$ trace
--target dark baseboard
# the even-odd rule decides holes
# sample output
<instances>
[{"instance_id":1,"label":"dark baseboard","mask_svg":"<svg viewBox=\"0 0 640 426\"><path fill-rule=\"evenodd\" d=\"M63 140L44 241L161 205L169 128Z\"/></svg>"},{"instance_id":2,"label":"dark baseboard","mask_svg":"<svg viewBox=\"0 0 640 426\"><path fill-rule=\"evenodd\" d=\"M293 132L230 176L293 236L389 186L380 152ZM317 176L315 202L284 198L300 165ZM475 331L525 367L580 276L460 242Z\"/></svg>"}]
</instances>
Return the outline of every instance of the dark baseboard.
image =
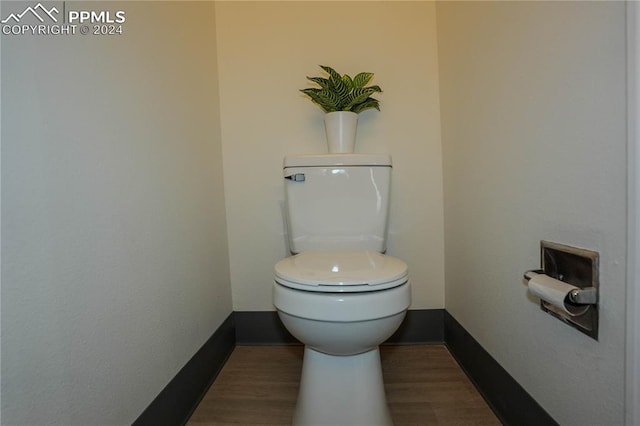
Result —
<instances>
[{"instance_id":1,"label":"dark baseboard","mask_svg":"<svg viewBox=\"0 0 640 426\"><path fill-rule=\"evenodd\" d=\"M298 340L289 333L281 322L276 311L235 311L234 316L236 327L236 344L241 345L284 345L301 344Z\"/></svg>"},{"instance_id":2,"label":"dark baseboard","mask_svg":"<svg viewBox=\"0 0 640 426\"><path fill-rule=\"evenodd\" d=\"M444 316L444 340L448 348L459 364L474 383L476 387L504 425L523 426L557 426L558 424L498 363L446 310Z\"/></svg>"},{"instance_id":3,"label":"dark baseboard","mask_svg":"<svg viewBox=\"0 0 640 426\"><path fill-rule=\"evenodd\" d=\"M242 311L234 313L236 328L236 344L241 345L281 345L300 344L300 342L288 332L279 319L276 311ZM385 344L405 344L440 343L444 342L444 309L434 309L430 310L409 310L405 319L396 333L387 340Z\"/></svg>"},{"instance_id":4,"label":"dark baseboard","mask_svg":"<svg viewBox=\"0 0 640 426\"><path fill-rule=\"evenodd\" d=\"M444 342L444 309L422 309L418 310L409 310L403 322L399 328L384 344L413 344L440 343Z\"/></svg>"},{"instance_id":5,"label":"dark baseboard","mask_svg":"<svg viewBox=\"0 0 640 426\"><path fill-rule=\"evenodd\" d=\"M133 426L166 426L184 425L224 365L235 345L235 332L233 312L169 383L134 422Z\"/></svg>"}]
</instances>

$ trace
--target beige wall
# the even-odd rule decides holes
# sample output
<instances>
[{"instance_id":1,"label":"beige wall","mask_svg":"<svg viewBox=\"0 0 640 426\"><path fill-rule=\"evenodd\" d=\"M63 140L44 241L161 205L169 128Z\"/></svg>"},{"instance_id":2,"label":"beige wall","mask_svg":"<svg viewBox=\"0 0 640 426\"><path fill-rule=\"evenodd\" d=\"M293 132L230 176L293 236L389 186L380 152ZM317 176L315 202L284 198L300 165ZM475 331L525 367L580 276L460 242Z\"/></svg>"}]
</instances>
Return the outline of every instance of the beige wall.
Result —
<instances>
[{"instance_id":1,"label":"beige wall","mask_svg":"<svg viewBox=\"0 0 640 426\"><path fill-rule=\"evenodd\" d=\"M562 425L623 425L626 212L625 67L625 6L623 2L444 2L437 5L444 171L446 258L446 308L537 401ZM594 341L540 310L535 298L528 297L521 278L524 271L539 266L539 241L543 239L600 251L600 341Z\"/></svg>"},{"instance_id":2,"label":"beige wall","mask_svg":"<svg viewBox=\"0 0 640 426\"><path fill-rule=\"evenodd\" d=\"M388 253L402 258L409 264L413 285L413 308L440 308L444 307L442 188L434 2L374 2L368 3L334 2L218 2L216 6L223 151L231 276L235 310L273 310L271 292L273 264L286 255L281 207L282 199L282 159L286 154L327 153L321 111L297 91L309 85L305 77L323 74L318 64L334 66L341 73L375 72L374 82L382 87L382 112L368 111L360 115L356 153L391 153L394 163L391 214Z\"/></svg>"},{"instance_id":3,"label":"beige wall","mask_svg":"<svg viewBox=\"0 0 640 426\"><path fill-rule=\"evenodd\" d=\"M214 4L203 2L187 3L165 2L85 3L67 2L67 7L126 12L125 34L117 36L2 36L2 421L9 425L123 425L132 423L229 315L231 308L217 95Z\"/></svg>"}]
</instances>

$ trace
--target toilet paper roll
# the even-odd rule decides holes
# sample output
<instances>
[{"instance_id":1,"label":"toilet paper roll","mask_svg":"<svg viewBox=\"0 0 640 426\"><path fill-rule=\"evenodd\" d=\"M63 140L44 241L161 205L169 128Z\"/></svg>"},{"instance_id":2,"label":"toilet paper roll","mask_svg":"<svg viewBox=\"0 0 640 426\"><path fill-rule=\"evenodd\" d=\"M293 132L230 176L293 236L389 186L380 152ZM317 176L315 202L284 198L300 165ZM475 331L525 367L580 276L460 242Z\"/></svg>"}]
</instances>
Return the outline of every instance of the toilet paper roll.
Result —
<instances>
[{"instance_id":1,"label":"toilet paper roll","mask_svg":"<svg viewBox=\"0 0 640 426\"><path fill-rule=\"evenodd\" d=\"M590 305L580 305L572 304L569 300L569 293L573 290L580 288L555 279L544 274L538 274L531 278L528 283L529 292L534 295L556 307L565 313L571 316L578 316L584 314L588 309Z\"/></svg>"}]
</instances>

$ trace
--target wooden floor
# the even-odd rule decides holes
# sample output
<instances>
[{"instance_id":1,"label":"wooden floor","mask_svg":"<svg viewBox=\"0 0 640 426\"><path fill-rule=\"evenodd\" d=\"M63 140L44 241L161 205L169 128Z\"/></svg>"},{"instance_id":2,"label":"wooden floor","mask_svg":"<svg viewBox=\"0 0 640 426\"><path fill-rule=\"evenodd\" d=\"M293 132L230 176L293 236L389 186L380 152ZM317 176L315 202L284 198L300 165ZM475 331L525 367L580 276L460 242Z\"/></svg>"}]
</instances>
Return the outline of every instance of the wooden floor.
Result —
<instances>
[{"instance_id":1,"label":"wooden floor","mask_svg":"<svg viewBox=\"0 0 640 426\"><path fill-rule=\"evenodd\" d=\"M469 425L478 426L501 425L498 420L444 346L438 345L418 345L414 346L381 346L381 357L387 397L395 426L408 425ZM290 425L295 405L302 362L302 346L238 346L187 424L192 426L203 425Z\"/></svg>"}]
</instances>

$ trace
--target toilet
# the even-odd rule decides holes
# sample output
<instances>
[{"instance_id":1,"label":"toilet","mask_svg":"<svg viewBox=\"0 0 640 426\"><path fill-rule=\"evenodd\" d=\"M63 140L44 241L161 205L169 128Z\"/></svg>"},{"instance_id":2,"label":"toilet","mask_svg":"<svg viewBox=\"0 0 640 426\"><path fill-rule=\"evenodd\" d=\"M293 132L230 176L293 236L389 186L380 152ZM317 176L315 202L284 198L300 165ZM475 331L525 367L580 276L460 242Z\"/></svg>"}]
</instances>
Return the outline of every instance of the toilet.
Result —
<instances>
[{"instance_id":1,"label":"toilet","mask_svg":"<svg viewBox=\"0 0 640 426\"><path fill-rule=\"evenodd\" d=\"M289 332L305 345L301 379L293 424L322 426L339 425L393 425L385 396L380 360L379 345L392 335L402 323L411 301L411 293L406 264L402 260L385 254L392 163L389 155L331 154L290 156L284 158L285 208L289 248L292 255L278 262L274 268L273 300L280 319Z\"/></svg>"}]
</instances>

